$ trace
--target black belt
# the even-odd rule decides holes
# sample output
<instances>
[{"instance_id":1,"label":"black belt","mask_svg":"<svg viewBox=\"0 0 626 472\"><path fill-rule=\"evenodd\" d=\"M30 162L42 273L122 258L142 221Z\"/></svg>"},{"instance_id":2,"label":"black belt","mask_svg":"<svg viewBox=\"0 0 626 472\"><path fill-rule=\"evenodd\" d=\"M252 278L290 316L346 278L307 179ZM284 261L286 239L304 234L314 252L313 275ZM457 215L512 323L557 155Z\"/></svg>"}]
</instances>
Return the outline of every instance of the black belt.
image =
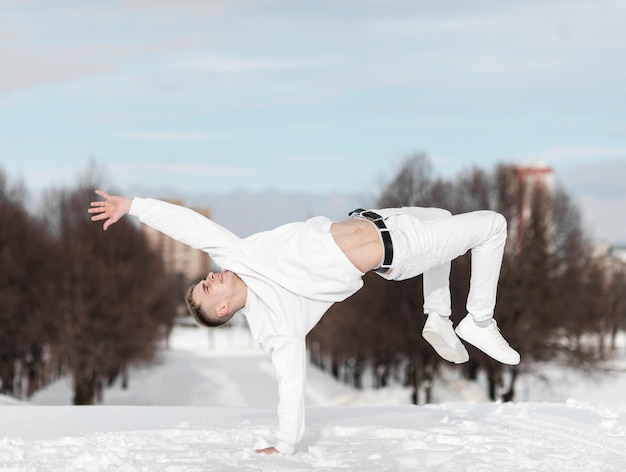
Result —
<instances>
[{"instance_id":1,"label":"black belt","mask_svg":"<svg viewBox=\"0 0 626 472\"><path fill-rule=\"evenodd\" d=\"M349 213L349 216L353 218L357 217L361 217L373 222L379 230L383 243L384 252L383 263L373 271L380 272L386 272L391 266L393 259L393 245L389 230L386 226L382 217L373 211L361 209L356 209Z\"/></svg>"}]
</instances>

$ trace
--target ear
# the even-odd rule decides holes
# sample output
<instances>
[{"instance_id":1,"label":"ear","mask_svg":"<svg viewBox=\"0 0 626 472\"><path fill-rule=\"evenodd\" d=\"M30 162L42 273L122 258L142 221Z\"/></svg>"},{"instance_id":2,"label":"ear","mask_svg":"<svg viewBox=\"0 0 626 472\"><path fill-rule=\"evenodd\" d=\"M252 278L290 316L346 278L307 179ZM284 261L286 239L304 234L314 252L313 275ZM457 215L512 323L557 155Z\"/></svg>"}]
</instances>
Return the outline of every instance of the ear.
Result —
<instances>
[{"instance_id":1,"label":"ear","mask_svg":"<svg viewBox=\"0 0 626 472\"><path fill-rule=\"evenodd\" d=\"M218 318L224 317L225 316L229 314L230 310L230 304L228 303L223 303L223 304L217 307L216 310L216 314Z\"/></svg>"}]
</instances>

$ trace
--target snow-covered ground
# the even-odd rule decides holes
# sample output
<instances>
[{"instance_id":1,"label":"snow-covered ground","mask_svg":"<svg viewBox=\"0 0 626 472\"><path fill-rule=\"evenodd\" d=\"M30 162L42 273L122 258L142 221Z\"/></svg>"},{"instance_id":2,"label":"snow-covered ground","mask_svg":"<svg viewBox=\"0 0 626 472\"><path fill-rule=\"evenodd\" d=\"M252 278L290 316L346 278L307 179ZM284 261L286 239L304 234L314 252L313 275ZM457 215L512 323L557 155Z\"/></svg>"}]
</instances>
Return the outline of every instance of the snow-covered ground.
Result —
<instances>
[{"instance_id":1,"label":"snow-covered ground","mask_svg":"<svg viewBox=\"0 0 626 472\"><path fill-rule=\"evenodd\" d=\"M269 357L253 345L246 333L238 329L215 331L211 340L206 330L179 327L175 331L158 367L132 371L129 390L115 386L105 392L105 405L93 407L70 407L71 391L69 381L56 382L25 404L0 396L0 472L16 471L309 471L313 470L372 471L622 471L626 470L626 371L624 360L614 362L614 372L601 381L550 366L543 371L559 379L549 386L527 377L520 380L520 402L507 404L485 402L483 388L458 379L451 373L434 387L436 398L443 403L417 407L408 404L410 392L400 387L356 392L334 381L314 368L309 368L307 433L293 456L259 456L253 449L271 445L276 426L276 385Z\"/></svg>"}]
</instances>

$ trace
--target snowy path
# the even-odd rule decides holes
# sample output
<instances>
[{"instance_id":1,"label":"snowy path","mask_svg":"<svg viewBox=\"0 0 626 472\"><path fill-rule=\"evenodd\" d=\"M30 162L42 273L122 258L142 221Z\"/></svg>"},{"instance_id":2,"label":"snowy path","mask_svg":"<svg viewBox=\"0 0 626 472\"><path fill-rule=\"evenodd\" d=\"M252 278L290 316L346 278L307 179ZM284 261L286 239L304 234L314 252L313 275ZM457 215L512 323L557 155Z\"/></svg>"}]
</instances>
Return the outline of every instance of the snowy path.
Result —
<instances>
[{"instance_id":1,"label":"snowy path","mask_svg":"<svg viewBox=\"0 0 626 472\"><path fill-rule=\"evenodd\" d=\"M220 406L225 405L250 406L266 406L275 405L278 400L276 388L270 388L276 384L270 360L264 353L244 352L237 356L221 356L216 354L179 351L169 352L167 358L168 369L160 371L145 371L131 380L132 384L141 383L142 396L148 390L154 392L143 401L153 405ZM106 404L141 404L141 400L132 401L134 389L132 385L128 392L118 391L112 393L109 399L105 399ZM254 387L263 384L262 388Z\"/></svg>"}]
</instances>

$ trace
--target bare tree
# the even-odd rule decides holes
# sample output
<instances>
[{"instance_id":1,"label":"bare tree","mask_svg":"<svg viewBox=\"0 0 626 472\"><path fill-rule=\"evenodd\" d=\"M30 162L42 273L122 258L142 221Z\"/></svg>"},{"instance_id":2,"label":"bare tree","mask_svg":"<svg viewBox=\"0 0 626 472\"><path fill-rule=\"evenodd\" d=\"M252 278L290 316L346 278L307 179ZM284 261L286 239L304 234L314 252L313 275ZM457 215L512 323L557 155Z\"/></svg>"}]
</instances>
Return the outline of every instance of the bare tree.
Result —
<instances>
[{"instance_id":1,"label":"bare tree","mask_svg":"<svg viewBox=\"0 0 626 472\"><path fill-rule=\"evenodd\" d=\"M378 206L385 207L412 206L424 205L424 202L428 201L431 194L432 172L432 166L426 155L422 153L418 153L407 156L401 164L400 169L390 183L383 190L378 200Z\"/></svg>"},{"instance_id":2,"label":"bare tree","mask_svg":"<svg viewBox=\"0 0 626 472\"><path fill-rule=\"evenodd\" d=\"M172 279L166 275L159 256L151 251L137 227L125 220L112 229L116 234L105 234L98 225L93 225L85 209L93 194L93 188L81 187L74 191L60 191L50 199L55 209L53 221L64 263L59 269L58 290L63 304L59 313L62 323L57 353L74 380L74 404L91 404L99 400L104 384L111 381L129 365L152 361L166 326L176 314L176 304L173 298L166 295L170 290L175 293Z\"/></svg>"},{"instance_id":3,"label":"bare tree","mask_svg":"<svg viewBox=\"0 0 626 472\"><path fill-rule=\"evenodd\" d=\"M57 253L41 222L29 215L24 207L25 191L22 185L10 186L0 169L0 322L2 326L0 333L0 392L20 398L28 397L46 381L46 361L44 357L56 334L56 322L48 314L56 302L50 282L55 276L54 269Z\"/></svg>"}]
</instances>

